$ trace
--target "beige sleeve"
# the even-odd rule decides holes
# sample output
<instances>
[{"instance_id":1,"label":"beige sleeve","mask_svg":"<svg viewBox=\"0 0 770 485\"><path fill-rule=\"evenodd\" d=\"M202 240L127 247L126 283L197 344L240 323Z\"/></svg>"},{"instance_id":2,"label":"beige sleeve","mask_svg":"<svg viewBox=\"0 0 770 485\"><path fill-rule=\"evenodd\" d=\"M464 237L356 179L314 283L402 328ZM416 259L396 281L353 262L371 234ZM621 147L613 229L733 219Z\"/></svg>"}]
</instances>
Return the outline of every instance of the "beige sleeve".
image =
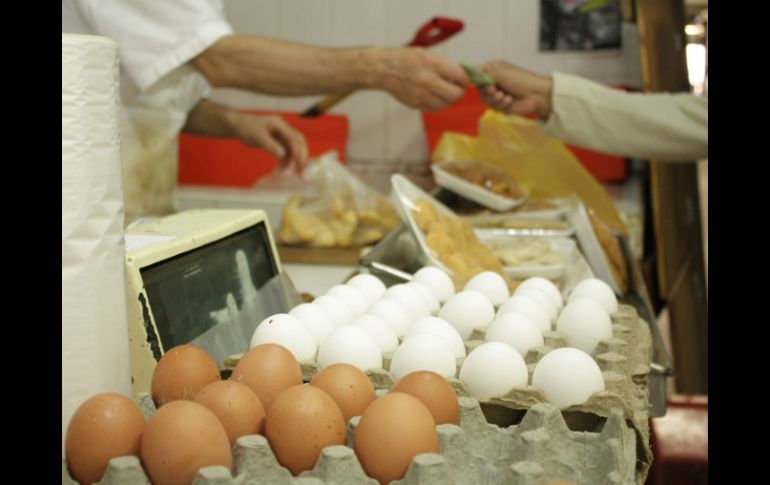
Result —
<instances>
[{"instance_id":1,"label":"beige sleeve","mask_svg":"<svg viewBox=\"0 0 770 485\"><path fill-rule=\"evenodd\" d=\"M548 120L538 122L543 132L571 144L606 153L625 157L666 161L684 161L708 158L708 99L685 93L631 93L610 88L586 79L561 73L553 73L552 113Z\"/></svg>"}]
</instances>

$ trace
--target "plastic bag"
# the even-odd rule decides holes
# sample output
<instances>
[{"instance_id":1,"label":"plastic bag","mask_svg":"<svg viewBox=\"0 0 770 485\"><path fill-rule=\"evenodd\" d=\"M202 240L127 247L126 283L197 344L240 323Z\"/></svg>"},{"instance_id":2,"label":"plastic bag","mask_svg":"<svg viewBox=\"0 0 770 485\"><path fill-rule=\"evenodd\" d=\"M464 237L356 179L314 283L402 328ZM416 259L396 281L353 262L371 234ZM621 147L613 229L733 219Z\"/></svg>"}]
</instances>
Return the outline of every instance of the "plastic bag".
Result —
<instances>
[{"instance_id":1,"label":"plastic bag","mask_svg":"<svg viewBox=\"0 0 770 485\"><path fill-rule=\"evenodd\" d=\"M288 245L326 248L360 246L377 242L400 223L397 213L386 199L359 179L343 165L339 162L336 152L328 152L320 157L318 161L305 170L304 177L310 184L302 192L292 195L284 206L281 226L278 235L279 242Z\"/></svg>"},{"instance_id":2,"label":"plastic bag","mask_svg":"<svg viewBox=\"0 0 770 485\"><path fill-rule=\"evenodd\" d=\"M585 205L592 219L592 224L613 271L617 283L625 292L627 273L617 239L610 236L613 229L627 235L627 230L614 203L602 186L585 168L561 141L540 132L536 122L516 115L508 116L488 109L479 120L479 136L475 137L449 132L443 134L432 154L432 163L454 160L477 160L492 164L507 172L511 177L528 190L532 199L543 199L559 197L578 197Z\"/></svg>"},{"instance_id":3,"label":"plastic bag","mask_svg":"<svg viewBox=\"0 0 770 485\"><path fill-rule=\"evenodd\" d=\"M300 189L306 185L306 182L302 175L298 174L295 167L292 165L284 166L280 164L267 175L257 180L253 187L256 190L264 191L265 190L295 190Z\"/></svg>"}]
</instances>

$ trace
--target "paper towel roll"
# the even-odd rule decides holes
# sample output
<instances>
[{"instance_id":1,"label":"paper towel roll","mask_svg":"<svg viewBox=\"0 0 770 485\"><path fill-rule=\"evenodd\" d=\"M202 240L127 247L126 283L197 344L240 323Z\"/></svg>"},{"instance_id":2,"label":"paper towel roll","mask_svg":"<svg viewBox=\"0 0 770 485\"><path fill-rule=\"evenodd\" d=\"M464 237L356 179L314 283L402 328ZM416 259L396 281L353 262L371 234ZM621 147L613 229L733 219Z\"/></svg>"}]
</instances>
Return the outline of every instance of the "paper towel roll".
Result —
<instances>
[{"instance_id":1,"label":"paper towel roll","mask_svg":"<svg viewBox=\"0 0 770 485\"><path fill-rule=\"evenodd\" d=\"M120 150L119 113L119 86L116 42L106 37L69 34L62 34L62 458L67 425L73 413L84 400L99 392L112 391L131 397L131 380L126 306L125 273L125 254L123 234L123 199Z\"/></svg>"}]
</instances>

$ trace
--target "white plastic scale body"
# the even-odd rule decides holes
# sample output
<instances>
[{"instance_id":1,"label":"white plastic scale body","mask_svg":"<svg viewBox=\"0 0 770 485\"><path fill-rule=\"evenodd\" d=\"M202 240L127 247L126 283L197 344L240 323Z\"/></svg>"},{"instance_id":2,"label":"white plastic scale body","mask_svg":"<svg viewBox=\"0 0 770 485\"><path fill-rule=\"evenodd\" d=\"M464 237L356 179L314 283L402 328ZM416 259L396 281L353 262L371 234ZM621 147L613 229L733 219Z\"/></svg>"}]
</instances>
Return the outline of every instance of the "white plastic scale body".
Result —
<instances>
[{"instance_id":1,"label":"white plastic scale body","mask_svg":"<svg viewBox=\"0 0 770 485\"><path fill-rule=\"evenodd\" d=\"M128 316L133 393L149 392L153 370L159 358L169 349L177 345L190 343L203 347L219 364L224 357L248 350L251 335L259 322L271 314L285 312L300 302L300 297L283 271L269 223L264 212L260 210L195 209L136 224L126 231L126 267Z\"/></svg>"}]
</instances>

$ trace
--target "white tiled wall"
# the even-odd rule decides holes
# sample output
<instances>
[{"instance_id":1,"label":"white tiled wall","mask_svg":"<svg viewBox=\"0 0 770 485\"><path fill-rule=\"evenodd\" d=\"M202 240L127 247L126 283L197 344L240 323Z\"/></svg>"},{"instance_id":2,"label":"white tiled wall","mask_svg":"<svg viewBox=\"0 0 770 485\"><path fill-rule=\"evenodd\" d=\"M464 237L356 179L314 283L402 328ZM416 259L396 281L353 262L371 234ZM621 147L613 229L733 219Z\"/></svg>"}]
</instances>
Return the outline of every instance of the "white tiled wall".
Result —
<instances>
[{"instance_id":1,"label":"white tiled wall","mask_svg":"<svg viewBox=\"0 0 770 485\"><path fill-rule=\"evenodd\" d=\"M439 54L452 60L481 63L498 57L546 74L555 70L578 74L606 83L621 83L634 86L640 86L640 74L637 33L634 26L624 26L623 51L564 54L538 53L539 2L535 0L522 1L500 0L224 0L227 16L237 33L255 34L311 44L337 46L366 45L402 45L410 41L418 28L434 16L444 16L463 20L465 28L452 38L432 48ZM348 160L354 163L424 163L429 157L423 131L420 113L405 107L384 92L365 91L354 94L336 106L331 112L348 115L350 134L347 152ZM303 111L322 97L280 98L224 89L213 93L216 100L235 107Z\"/></svg>"}]
</instances>

